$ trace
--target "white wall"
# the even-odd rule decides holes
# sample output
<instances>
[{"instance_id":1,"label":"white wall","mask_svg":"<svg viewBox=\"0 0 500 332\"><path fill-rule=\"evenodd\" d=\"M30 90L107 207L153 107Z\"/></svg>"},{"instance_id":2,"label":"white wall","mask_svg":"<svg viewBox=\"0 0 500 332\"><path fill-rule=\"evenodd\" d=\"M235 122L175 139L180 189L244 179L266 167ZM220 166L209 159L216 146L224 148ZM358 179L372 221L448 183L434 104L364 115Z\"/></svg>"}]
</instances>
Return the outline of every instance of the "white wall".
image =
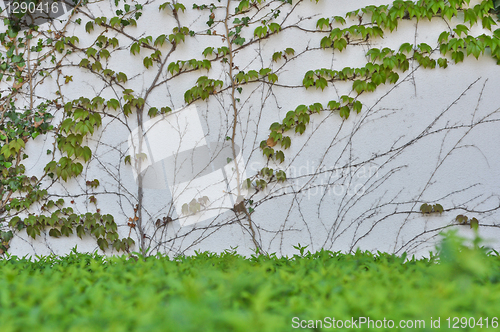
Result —
<instances>
[{"instance_id":1,"label":"white wall","mask_svg":"<svg viewBox=\"0 0 500 332\"><path fill-rule=\"evenodd\" d=\"M500 75L494 59L486 55L477 60L472 57L443 69L424 69L413 63L396 84L381 85L375 92L362 94L363 110L343 121L336 111L311 116L311 122L304 135L292 134L292 144L282 165L269 165L286 171L289 180L284 184L272 185L264 192L248 192L246 198L254 201L252 219L257 241L264 251L287 255L295 253L294 244L308 245L310 250L326 249L348 251L358 249L424 255L433 248L439 231L455 223L454 219L459 213L478 218L480 234L494 245L500 235L498 230L500 174L498 146L500 142L498 94ZM320 68L341 69L347 66L362 66L366 63L365 52L372 47L390 47L397 50L402 43L437 45L437 36L448 27L439 18L430 22L403 21L396 31L376 40L349 47L343 52L319 49L319 42L326 33L308 32L293 27L314 30L318 18L344 14L374 1L323 1L318 3L293 1L295 8L282 26L292 26L277 35L244 48L235 55L235 64L244 71L270 66L279 76L277 84L254 83L244 86L240 98L235 143L242 148L239 170L241 179L255 175L267 163L259 147L260 142L267 139L270 125L283 119L287 112L301 104L326 103L352 91L352 82L330 84L324 91L301 87L305 72ZM254 247L247 220L229 210L235 198L221 192L225 184L220 167L214 167L219 177L191 183L189 189L210 197L212 217L199 212L197 220L186 221L179 210L187 196L172 195L173 188L183 188L180 181L148 180L150 185L144 185L143 222L148 238L145 245L169 254L192 253L196 250L220 251L235 247L243 254L249 254ZM105 125L88 140L95 150L88 167L78 179L50 186L49 193L67 197L67 204L82 213L99 209L114 216L122 236L130 234L139 243L138 235L126 225L137 202L138 186L133 168L123 162L130 153L129 136L138 127L135 115L126 118L121 113L106 110ZM152 174L171 177L207 159L187 154L183 165L165 161L164 157L189 148L182 145L199 146L222 141L232 133L233 114L229 91L194 103L198 117L183 118L184 92L192 86L200 75L223 80L226 88L229 84L227 64L214 62L212 70L187 74L156 87L146 101L149 106L167 106L180 111L161 120L173 129L162 138L160 132L148 138L160 150L151 150L147 160L164 161ZM17 255L57 253L62 255L76 245L81 252L97 249L94 239L62 238L56 239L46 236L33 240L20 231L12 241L10 252ZM130 79L126 86L143 95L157 74L157 67L146 70L141 63L146 50L134 58L129 51L131 41L121 37L120 49L112 53L108 68L125 72ZM62 86L63 95L69 99L98 94L105 98L122 98L121 94L94 75L75 66L68 66L63 72L73 76L73 82ZM158 35L170 32L176 23L170 11L158 12L159 2L152 2L138 21L138 27L127 30L132 36ZM203 59L201 52L208 46L225 46L221 37L197 35L189 38L172 53L168 63L180 59ZM49 159L45 151L52 148L52 138L38 137L28 148L27 171L37 175ZM192 4L185 2L187 11L178 15L183 25L198 33L206 30L207 13L191 9ZM89 47L102 30L98 26L90 36L84 32L85 15L81 26L70 24L69 30L80 38L79 47ZM423 216L418 210L423 203L440 204L446 209L442 215ZM272 54L288 47L295 48L296 56L292 61L271 62ZM94 191L98 206L89 205L85 180L99 179L101 186ZM38 96L54 96L56 76L37 88ZM108 2L99 2L84 9L98 17L110 10ZM156 229L155 221L168 215L175 220L165 228ZM470 226L456 226L463 235L472 236ZM78 64L81 56L75 53L64 62ZM215 11L216 19L224 17L224 7ZM171 77L164 68L159 80ZM293 7L285 4L280 18ZM219 24L213 29L222 34L224 26ZM252 38L252 28L245 31L247 40ZM233 163L226 167L226 174L231 175ZM477 28L472 35L489 32ZM161 51L165 56L170 48L165 46Z\"/></svg>"}]
</instances>

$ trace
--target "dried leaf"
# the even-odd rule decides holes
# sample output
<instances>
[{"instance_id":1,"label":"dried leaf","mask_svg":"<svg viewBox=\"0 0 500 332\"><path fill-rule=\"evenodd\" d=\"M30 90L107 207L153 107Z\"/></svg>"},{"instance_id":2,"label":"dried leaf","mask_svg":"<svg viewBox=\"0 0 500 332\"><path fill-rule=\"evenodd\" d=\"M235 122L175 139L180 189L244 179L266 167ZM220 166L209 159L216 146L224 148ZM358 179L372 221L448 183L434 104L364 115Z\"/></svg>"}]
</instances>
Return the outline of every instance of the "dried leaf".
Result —
<instances>
[{"instance_id":1,"label":"dried leaf","mask_svg":"<svg viewBox=\"0 0 500 332\"><path fill-rule=\"evenodd\" d=\"M273 147L278 143L274 141L272 137L269 137L266 142L269 147Z\"/></svg>"}]
</instances>

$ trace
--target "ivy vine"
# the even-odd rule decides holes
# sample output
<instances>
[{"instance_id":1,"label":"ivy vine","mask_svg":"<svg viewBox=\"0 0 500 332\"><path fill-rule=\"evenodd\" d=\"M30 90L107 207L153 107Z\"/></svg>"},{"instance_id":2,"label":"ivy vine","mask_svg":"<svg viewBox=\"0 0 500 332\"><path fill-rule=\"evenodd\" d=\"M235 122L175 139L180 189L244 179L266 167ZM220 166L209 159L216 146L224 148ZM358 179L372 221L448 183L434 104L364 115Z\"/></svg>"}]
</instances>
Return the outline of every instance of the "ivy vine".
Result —
<instances>
[{"instance_id":1,"label":"ivy vine","mask_svg":"<svg viewBox=\"0 0 500 332\"><path fill-rule=\"evenodd\" d=\"M43 26L19 27L20 21L4 17L5 32L0 33L0 80L2 87L0 98L0 237L0 254L6 252L14 233L23 230L34 239L47 230L49 236L93 236L102 251L110 247L120 251L128 251L136 244L130 235L133 228L139 228L141 250L146 251L141 188L138 192L138 203L128 223L129 235L121 238L113 215L101 213L93 191L100 187L99 179L85 179L87 201L95 205L95 212L76 213L67 198L55 199L51 188L57 183L75 181L84 176L86 165L93 159L93 151L87 140L102 129L104 119L135 116L140 125L146 113L150 118L171 113L174 105L155 105L150 96L153 90L182 76L198 75L183 95L184 106L224 95L230 97L231 128L226 138L231 144L235 157L240 96L245 88L256 83L271 86L280 83L280 74L273 65L254 69L237 68L235 59L242 50L261 41L273 38L292 26L282 26L283 16L298 2L290 0L242 0L193 5L192 10L199 11L206 21L206 29L197 32L181 24L182 14L189 9L178 1L164 2L157 7L160 13L173 18L177 24L172 30L162 34L134 36L132 32L143 19L144 3L114 0L114 16L95 16L85 9L87 1L75 1L75 6L65 19L67 24L58 30L47 29ZM486 0L469 7L470 0L428 0L410 1L396 0L391 5L375 6L371 5L345 14L322 17L317 20L314 32L322 35L321 42L314 46L327 52L343 52L351 47L386 37L398 29L402 21L444 20L449 28L440 34L435 48L427 44L402 43L397 49L372 47L365 54L367 62L364 66L333 69L309 67L302 78L302 89L324 90L336 82L349 82L352 91L334 100L323 99L310 105L301 104L289 111L282 120L271 124L268 137L264 137L260 144L262 153L269 162L284 163L295 136L304 134L313 115L323 112L335 112L344 120L364 110L361 95L375 92L381 85L395 84L400 81L400 76L415 65L430 69L447 67L464 61L466 57L490 56L500 64L500 29L496 29L495 15L499 15L500 1ZM95 75L117 94L112 98L95 95L70 99L62 93L62 86L75 82L76 76L63 73L65 65ZM129 76L126 66L120 71L111 65L115 52L125 48L134 57L141 57L144 71L168 72L167 78L155 74L146 91L135 91L128 86ZM53 148L46 152L51 158L39 177L27 175L24 165L26 144L40 136L53 138ZM271 163L247 179L238 179L239 185L257 191L265 189L271 182L285 182L288 178L283 170L274 169ZM191 38L200 37L220 38L225 45L206 47L197 58L179 60L172 57L173 52ZM260 249L251 218L255 206L250 198L232 209L246 219L256 248ZM271 55L269 61L278 65L293 60L301 51L288 47ZM59 85L52 99L35 94L36 87L51 79ZM206 202L194 199L182 209L186 214L199 212ZM80 45L81 36L71 34L68 25L82 28L93 43ZM477 25L490 32L474 36L470 29ZM214 75L214 64L223 67L227 77ZM423 213L442 212L442 208L428 206ZM132 156L123 154L123 162L130 165ZM156 222L157 229L169 223ZM80 58L76 64L73 60L75 54Z\"/></svg>"}]
</instances>

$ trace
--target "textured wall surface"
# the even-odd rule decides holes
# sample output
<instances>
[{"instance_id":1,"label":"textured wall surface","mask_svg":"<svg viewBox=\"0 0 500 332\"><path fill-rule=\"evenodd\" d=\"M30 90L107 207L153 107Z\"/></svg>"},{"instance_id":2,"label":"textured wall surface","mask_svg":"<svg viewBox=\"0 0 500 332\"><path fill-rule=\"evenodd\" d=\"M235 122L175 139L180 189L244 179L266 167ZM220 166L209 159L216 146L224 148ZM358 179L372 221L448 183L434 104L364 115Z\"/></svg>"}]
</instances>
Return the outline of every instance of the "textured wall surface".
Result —
<instances>
[{"instance_id":1,"label":"textured wall surface","mask_svg":"<svg viewBox=\"0 0 500 332\"><path fill-rule=\"evenodd\" d=\"M151 253L188 254L198 250L220 251L237 247L242 254L251 254L257 244L264 251L287 255L295 253L294 244L308 245L309 250L325 249L350 251L356 248L423 255L434 248L439 232L448 228L457 228L462 235L473 236L469 225L456 225L455 216L462 214L479 219L479 232L493 246L499 238L500 172L500 118L498 98L500 71L495 60L486 54L477 60L471 56L456 65L451 60L447 68L424 68L413 60L395 84L382 84L373 92L358 94L353 90L352 81L329 83L325 90L302 86L305 72L322 68L336 70L367 65L367 50L386 47L396 50L405 42L415 45L426 43L433 48L430 58L439 59L438 36L460 20L402 20L392 33L387 30L384 37L351 40L346 50L322 49L319 44L328 31L319 31L315 25L320 17L344 16L348 12L375 2L371 1L293 1L292 5L276 0L260 11L250 11L252 25L241 32L247 44L235 53L233 73L270 67L279 79L274 83L260 79L242 85L233 105L228 63L211 55L211 70L195 70L176 76L168 72L167 65L177 60L204 59L202 53L206 48L226 46L224 19L226 14L224 1L213 11L215 18L211 36L206 34L209 11L192 10L192 2L185 1L186 11L178 14L180 24L197 33L175 48L166 45L161 48L164 57L169 56L164 68L158 62L146 70L142 60L153 51L143 47L139 55L129 54L134 40L110 29L108 36L116 35L121 43L102 66L126 73L128 80L123 86L147 98L143 120L134 113L127 117L119 110L102 110L103 126L86 141L94 152L87 169L75 179L56 182L48 188L50 195L65 198L66 204L80 213L100 211L114 215L120 235L135 238L135 250L148 247ZM324 111L310 116L310 122L302 135L290 131L291 145L282 164L266 160L260 147L261 141L268 139L271 124L283 121L287 113L302 104L320 103L325 107L330 100L338 100L344 94L363 102L361 113L351 112L347 119L340 118L338 111ZM78 66L83 56L75 51L63 60L64 75L71 75L74 81L61 85L56 74L36 87L37 98L54 98L58 83L66 100L98 95L106 99L115 98L123 102L123 95L118 85ZM66 253L77 244L79 252L97 250L95 239L87 237L82 240L76 236L52 238L45 233L33 240L20 230L11 241L9 252L19 256L30 254ZM123 30L135 38L171 33L177 22L171 11L158 11L159 1L146 3L136 28ZM66 30L79 37L78 47L84 49L91 46L104 29L98 26L88 35L84 27L89 18L112 14L116 9L105 0L84 7L71 21L81 16L82 24L69 23ZM45 153L53 148L52 137L40 136L27 145L26 173L40 174L53 156ZM223 88L208 99L186 103L185 94L202 74L223 82ZM286 171L286 182L270 182L265 189L246 188L244 179L254 177L264 166ZM257 41L253 30L273 8L280 8L280 13L274 20L282 26L282 32ZM420 208L423 203L443 205L443 214L421 214ZM174 111L149 119L147 108L169 106ZM141 207L141 230L129 226L138 203ZM272 62L273 53L293 47L295 54ZM61 29L66 24L64 16L60 20L40 26L44 29ZM198 212L183 211L193 198L200 204ZM470 35L493 34L480 26L471 28ZM87 188L85 182L99 179L99 188ZM55 110L55 122L62 119L64 112ZM89 203L89 195L96 197L96 204ZM355 23L359 17L354 17L345 26Z\"/></svg>"}]
</instances>

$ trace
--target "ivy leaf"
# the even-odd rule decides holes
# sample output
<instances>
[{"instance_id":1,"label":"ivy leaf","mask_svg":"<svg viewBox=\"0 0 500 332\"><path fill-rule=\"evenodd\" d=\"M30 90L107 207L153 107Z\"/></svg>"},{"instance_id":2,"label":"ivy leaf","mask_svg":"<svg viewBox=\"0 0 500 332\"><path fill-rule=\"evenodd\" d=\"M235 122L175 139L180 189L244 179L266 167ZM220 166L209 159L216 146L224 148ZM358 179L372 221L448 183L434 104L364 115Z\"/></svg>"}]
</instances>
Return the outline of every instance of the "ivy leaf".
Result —
<instances>
[{"instance_id":1,"label":"ivy leaf","mask_svg":"<svg viewBox=\"0 0 500 332\"><path fill-rule=\"evenodd\" d=\"M331 38L327 36L326 36L322 38L320 43L320 47L324 49L328 48L332 46L332 42L333 42Z\"/></svg>"},{"instance_id":2,"label":"ivy leaf","mask_svg":"<svg viewBox=\"0 0 500 332\"><path fill-rule=\"evenodd\" d=\"M329 18L320 18L317 22L316 27L321 30L326 26L327 28L331 25L330 24Z\"/></svg>"},{"instance_id":3,"label":"ivy leaf","mask_svg":"<svg viewBox=\"0 0 500 332\"><path fill-rule=\"evenodd\" d=\"M334 20L342 25L346 24L346 20L343 17L339 16L334 16L333 18Z\"/></svg>"},{"instance_id":4,"label":"ivy leaf","mask_svg":"<svg viewBox=\"0 0 500 332\"><path fill-rule=\"evenodd\" d=\"M166 114L172 112L172 109L171 108L167 106L168 107L161 107L160 112L162 114Z\"/></svg>"},{"instance_id":5,"label":"ivy leaf","mask_svg":"<svg viewBox=\"0 0 500 332\"><path fill-rule=\"evenodd\" d=\"M335 48L342 52L347 46L348 43L346 39L345 38L341 38L339 39L334 41L333 46Z\"/></svg>"},{"instance_id":6,"label":"ivy leaf","mask_svg":"<svg viewBox=\"0 0 500 332\"><path fill-rule=\"evenodd\" d=\"M291 138L288 136L284 136L281 141L281 145L284 149L288 149L291 145Z\"/></svg>"},{"instance_id":7,"label":"ivy leaf","mask_svg":"<svg viewBox=\"0 0 500 332\"><path fill-rule=\"evenodd\" d=\"M90 62L89 60L84 58L84 59L81 60L79 64L79 67L86 67L88 66Z\"/></svg>"},{"instance_id":8,"label":"ivy leaf","mask_svg":"<svg viewBox=\"0 0 500 332\"><path fill-rule=\"evenodd\" d=\"M151 118L155 117L158 113L158 109L155 107L151 107L148 112L148 116Z\"/></svg>"},{"instance_id":9,"label":"ivy leaf","mask_svg":"<svg viewBox=\"0 0 500 332\"><path fill-rule=\"evenodd\" d=\"M90 159L92 155L92 151L91 150L88 146L84 146L82 152L82 157L83 157L85 162L86 162Z\"/></svg>"},{"instance_id":10,"label":"ivy leaf","mask_svg":"<svg viewBox=\"0 0 500 332\"><path fill-rule=\"evenodd\" d=\"M367 56L371 58L371 61L375 61L380 55L380 49L376 48L372 48L366 53L366 57ZM400 53L401 51L401 50L405 44L403 44L400 48Z\"/></svg>"},{"instance_id":11,"label":"ivy leaf","mask_svg":"<svg viewBox=\"0 0 500 332\"><path fill-rule=\"evenodd\" d=\"M335 110L339 108L340 107L340 103L336 101L332 100L333 101L328 102L328 104L327 104L329 109L331 110Z\"/></svg>"},{"instance_id":12,"label":"ivy leaf","mask_svg":"<svg viewBox=\"0 0 500 332\"><path fill-rule=\"evenodd\" d=\"M429 205L425 203L421 205L420 210L422 213L427 214L432 212L432 206Z\"/></svg>"},{"instance_id":13,"label":"ivy leaf","mask_svg":"<svg viewBox=\"0 0 500 332\"><path fill-rule=\"evenodd\" d=\"M51 228L49 232L49 236L53 237L58 238L61 236L61 232L56 228Z\"/></svg>"},{"instance_id":14,"label":"ivy leaf","mask_svg":"<svg viewBox=\"0 0 500 332\"><path fill-rule=\"evenodd\" d=\"M353 90L360 94L366 89L367 83L366 81L359 80L355 80L353 83Z\"/></svg>"},{"instance_id":15,"label":"ivy leaf","mask_svg":"<svg viewBox=\"0 0 500 332\"><path fill-rule=\"evenodd\" d=\"M431 53L432 51L432 50L431 46L425 43L422 43L418 45L418 48L424 53Z\"/></svg>"},{"instance_id":16,"label":"ivy leaf","mask_svg":"<svg viewBox=\"0 0 500 332\"><path fill-rule=\"evenodd\" d=\"M479 225L478 220L476 218L472 218L470 221L470 228L476 230L478 229Z\"/></svg>"},{"instance_id":17,"label":"ivy leaf","mask_svg":"<svg viewBox=\"0 0 500 332\"><path fill-rule=\"evenodd\" d=\"M433 207L433 211L437 213L441 213L440 214L444 212L443 206L439 204L435 204Z\"/></svg>"},{"instance_id":18,"label":"ivy leaf","mask_svg":"<svg viewBox=\"0 0 500 332\"><path fill-rule=\"evenodd\" d=\"M282 58L282 53L280 52L275 52L272 57L272 61L276 62Z\"/></svg>"},{"instance_id":19,"label":"ivy leaf","mask_svg":"<svg viewBox=\"0 0 500 332\"><path fill-rule=\"evenodd\" d=\"M106 240L103 238L98 238L97 242L100 249L103 251L109 247L107 240Z\"/></svg>"},{"instance_id":20,"label":"ivy leaf","mask_svg":"<svg viewBox=\"0 0 500 332\"><path fill-rule=\"evenodd\" d=\"M358 100L354 102L352 106L352 110L357 111L355 112L359 114L362 109L362 103Z\"/></svg>"},{"instance_id":21,"label":"ivy leaf","mask_svg":"<svg viewBox=\"0 0 500 332\"><path fill-rule=\"evenodd\" d=\"M254 36L260 38L265 37L263 36L267 35L267 27L265 26L258 26L254 31Z\"/></svg>"},{"instance_id":22,"label":"ivy leaf","mask_svg":"<svg viewBox=\"0 0 500 332\"><path fill-rule=\"evenodd\" d=\"M350 110L348 106L344 106L340 108L340 116L345 119L349 118Z\"/></svg>"},{"instance_id":23,"label":"ivy leaf","mask_svg":"<svg viewBox=\"0 0 500 332\"><path fill-rule=\"evenodd\" d=\"M384 84L386 80L385 74L378 72L374 72L371 78L371 80L372 82L377 85Z\"/></svg>"},{"instance_id":24,"label":"ivy leaf","mask_svg":"<svg viewBox=\"0 0 500 332\"><path fill-rule=\"evenodd\" d=\"M403 52L408 54L413 50L413 46L410 43L406 42L408 43L404 43L400 46L399 51L400 53L404 53Z\"/></svg>"},{"instance_id":25,"label":"ivy leaf","mask_svg":"<svg viewBox=\"0 0 500 332\"><path fill-rule=\"evenodd\" d=\"M259 73L261 76L265 76L266 75L272 71L270 68L264 68L260 69Z\"/></svg>"},{"instance_id":26,"label":"ivy leaf","mask_svg":"<svg viewBox=\"0 0 500 332\"><path fill-rule=\"evenodd\" d=\"M108 100L107 105L108 108L112 108L116 110L117 109L119 108L120 104L118 100L113 98L113 99Z\"/></svg>"},{"instance_id":27,"label":"ivy leaf","mask_svg":"<svg viewBox=\"0 0 500 332\"><path fill-rule=\"evenodd\" d=\"M146 57L143 59L143 63L146 68L149 69L149 67L152 67L153 63L153 61L151 57Z\"/></svg>"},{"instance_id":28,"label":"ivy leaf","mask_svg":"<svg viewBox=\"0 0 500 332\"><path fill-rule=\"evenodd\" d=\"M85 31L88 33L90 33L93 29L94 31L94 26L92 21L90 21L86 23L85 27Z\"/></svg>"},{"instance_id":29,"label":"ivy leaf","mask_svg":"<svg viewBox=\"0 0 500 332\"><path fill-rule=\"evenodd\" d=\"M121 18L117 17L112 17L114 18L111 18L109 23L110 25L110 26L114 27L120 25L121 21Z\"/></svg>"},{"instance_id":30,"label":"ivy leaf","mask_svg":"<svg viewBox=\"0 0 500 332\"><path fill-rule=\"evenodd\" d=\"M466 36L469 29L465 25L459 24L452 30L460 37L463 32Z\"/></svg>"},{"instance_id":31,"label":"ivy leaf","mask_svg":"<svg viewBox=\"0 0 500 332\"><path fill-rule=\"evenodd\" d=\"M452 58L455 62L456 63L462 62L464 59L464 53L461 51L454 51L451 56Z\"/></svg>"},{"instance_id":32,"label":"ivy leaf","mask_svg":"<svg viewBox=\"0 0 500 332\"><path fill-rule=\"evenodd\" d=\"M468 217L463 215L457 215L456 220L459 224L463 224L467 223L468 219Z\"/></svg>"},{"instance_id":33,"label":"ivy leaf","mask_svg":"<svg viewBox=\"0 0 500 332\"><path fill-rule=\"evenodd\" d=\"M327 87L328 83L326 79L322 77L319 77L315 82L316 89L321 88L322 91Z\"/></svg>"},{"instance_id":34,"label":"ivy leaf","mask_svg":"<svg viewBox=\"0 0 500 332\"><path fill-rule=\"evenodd\" d=\"M124 83L128 80L128 79L126 74L122 72L119 72L116 76L117 81L120 82L120 81Z\"/></svg>"},{"instance_id":35,"label":"ivy leaf","mask_svg":"<svg viewBox=\"0 0 500 332\"><path fill-rule=\"evenodd\" d=\"M281 26L277 23L274 22L269 24L269 29L272 33L276 33L280 31L281 30Z\"/></svg>"},{"instance_id":36,"label":"ivy leaf","mask_svg":"<svg viewBox=\"0 0 500 332\"><path fill-rule=\"evenodd\" d=\"M445 58L439 58L437 61L438 65L442 68L447 68L448 64L448 60Z\"/></svg>"},{"instance_id":37,"label":"ivy leaf","mask_svg":"<svg viewBox=\"0 0 500 332\"><path fill-rule=\"evenodd\" d=\"M140 46L138 42L134 42L136 43L133 43L130 49L130 53L134 55L135 55L140 53Z\"/></svg>"},{"instance_id":38,"label":"ivy leaf","mask_svg":"<svg viewBox=\"0 0 500 332\"><path fill-rule=\"evenodd\" d=\"M276 160L279 160L280 163L283 163L285 159L284 152L280 150L278 150L275 155Z\"/></svg>"},{"instance_id":39,"label":"ivy leaf","mask_svg":"<svg viewBox=\"0 0 500 332\"><path fill-rule=\"evenodd\" d=\"M207 56L208 58L208 56L213 54L214 48L215 47L207 47L202 53L206 59Z\"/></svg>"},{"instance_id":40,"label":"ivy leaf","mask_svg":"<svg viewBox=\"0 0 500 332\"><path fill-rule=\"evenodd\" d=\"M155 47L162 46L165 42L167 38L167 36L165 34L161 34L163 35L158 36L155 41L154 44Z\"/></svg>"},{"instance_id":41,"label":"ivy leaf","mask_svg":"<svg viewBox=\"0 0 500 332\"><path fill-rule=\"evenodd\" d=\"M442 32L440 35L439 34L438 41L439 43L448 42L448 40L450 33L447 31Z\"/></svg>"},{"instance_id":42,"label":"ivy leaf","mask_svg":"<svg viewBox=\"0 0 500 332\"><path fill-rule=\"evenodd\" d=\"M73 233L73 230L69 227L65 225L64 224L61 228L60 233L65 236L68 237Z\"/></svg>"},{"instance_id":43,"label":"ivy leaf","mask_svg":"<svg viewBox=\"0 0 500 332\"><path fill-rule=\"evenodd\" d=\"M78 225L76 229L77 235L80 239L83 239L83 237L85 234L85 230L83 225Z\"/></svg>"},{"instance_id":44,"label":"ivy leaf","mask_svg":"<svg viewBox=\"0 0 500 332\"><path fill-rule=\"evenodd\" d=\"M399 79L399 74L398 74L395 72L391 72L388 77L389 81L391 84L395 84Z\"/></svg>"}]
</instances>

